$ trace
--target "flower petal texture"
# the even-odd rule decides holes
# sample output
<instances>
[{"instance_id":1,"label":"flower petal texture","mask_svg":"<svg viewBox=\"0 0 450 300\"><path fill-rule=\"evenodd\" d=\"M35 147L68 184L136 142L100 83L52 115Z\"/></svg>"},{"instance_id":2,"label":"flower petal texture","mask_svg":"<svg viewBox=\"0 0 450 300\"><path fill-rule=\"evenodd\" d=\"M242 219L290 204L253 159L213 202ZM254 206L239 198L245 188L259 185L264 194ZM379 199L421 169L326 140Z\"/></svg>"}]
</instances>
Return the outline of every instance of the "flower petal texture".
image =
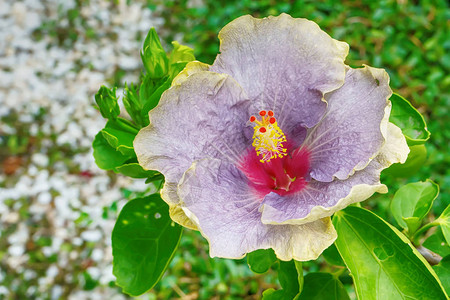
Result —
<instances>
[{"instance_id":1,"label":"flower petal texture","mask_svg":"<svg viewBox=\"0 0 450 300\"><path fill-rule=\"evenodd\" d=\"M176 187L183 174L192 164L196 160L208 157L220 157L221 159L234 161L238 159L235 154L243 151L249 146L249 139L242 130L242 126L248 119L248 108L250 103L242 89L233 78L225 74L221 74L205 71L201 71L193 74L184 79L181 84L174 85L162 95L160 102L157 107L150 112L150 119L151 125L141 130L134 141L134 146L140 165L146 169L157 170L165 176L166 183L163 191L164 199L171 204L179 203L176 193Z\"/></svg>"},{"instance_id":2,"label":"flower petal texture","mask_svg":"<svg viewBox=\"0 0 450 300\"><path fill-rule=\"evenodd\" d=\"M319 124L309 131L307 137L302 146L307 148L311 153L311 177L319 181L331 182L335 176L341 180L348 178L350 174L357 170L363 169L376 155L385 141L386 128L390 111L390 101L388 100L392 93L389 87L389 77L384 70L366 66L362 69L350 69L347 73L344 85L326 96L328 106L326 114Z\"/></svg>"},{"instance_id":3,"label":"flower petal texture","mask_svg":"<svg viewBox=\"0 0 450 300\"><path fill-rule=\"evenodd\" d=\"M173 80L172 85L162 96L159 105L149 112L150 125L140 131L133 144L140 164L145 169L160 171L165 177L165 183L160 195L170 206L170 216L176 222L186 227L199 230L209 242L211 256L239 258L254 250L273 248L279 260L313 260L336 239L336 233L329 218L333 213L353 203L365 200L375 192L384 193L388 190L380 181L380 172L394 163L405 161L410 150L400 129L388 121L391 109L389 79L385 70L368 67L353 69L344 64L349 45L333 39L312 22L304 19L295 19L283 13L279 16L257 19L250 16L240 17L224 27L219 34L221 52L211 66L195 61L187 64L184 70Z\"/></svg>"},{"instance_id":4,"label":"flower petal texture","mask_svg":"<svg viewBox=\"0 0 450 300\"><path fill-rule=\"evenodd\" d=\"M397 162L403 163L406 161L409 151L406 141L399 128L390 122L387 127L387 138L386 142L375 159L371 161L369 165L346 180L335 180L331 182L323 182L312 180L304 190L291 196L286 196L282 199L278 194L272 193L266 196L263 203L262 214L262 222L268 224L304 224L320 218L330 216L335 212L344 208L353 203L359 202L368 199L374 192L387 193L387 187L379 182L380 174L382 170Z\"/></svg>"},{"instance_id":5,"label":"flower petal texture","mask_svg":"<svg viewBox=\"0 0 450 300\"><path fill-rule=\"evenodd\" d=\"M242 258L247 253L259 249L273 248L278 258L285 260L295 259L303 261L317 258L323 250L333 243L336 238L336 233L328 218L320 219L304 225L266 225L261 222L260 203L259 199L253 194L243 173L232 164L216 159L206 159L195 163L185 174L179 186L179 195L182 200L181 207L185 210L186 214L198 222L197 226L208 241L210 246L210 255L229 258Z\"/></svg>"},{"instance_id":6,"label":"flower petal texture","mask_svg":"<svg viewBox=\"0 0 450 300\"><path fill-rule=\"evenodd\" d=\"M348 53L348 47L346 43L335 40L319 28L318 24L305 19L295 19L285 13L279 16L257 19L248 15L240 17L224 27L219 33L220 45L220 53L211 68L212 71L229 74L239 82L255 105L256 110L271 109L281 115L280 124L288 136L298 134L299 128L315 126L326 111L326 104L323 100L323 94L339 87L343 84L345 76L345 66L343 62Z\"/></svg>"}]
</instances>

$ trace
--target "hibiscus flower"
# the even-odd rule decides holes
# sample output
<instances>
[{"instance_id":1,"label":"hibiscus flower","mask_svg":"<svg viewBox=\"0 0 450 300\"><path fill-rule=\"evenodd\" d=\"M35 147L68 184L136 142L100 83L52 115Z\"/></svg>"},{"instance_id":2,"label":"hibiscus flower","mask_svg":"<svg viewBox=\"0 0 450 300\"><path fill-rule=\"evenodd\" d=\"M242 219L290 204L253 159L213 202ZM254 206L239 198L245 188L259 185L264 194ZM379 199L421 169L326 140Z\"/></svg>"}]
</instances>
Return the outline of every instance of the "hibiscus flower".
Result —
<instances>
[{"instance_id":1,"label":"hibiscus flower","mask_svg":"<svg viewBox=\"0 0 450 300\"><path fill-rule=\"evenodd\" d=\"M211 256L239 258L254 250L272 248L280 260L314 260L337 238L330 217L333 213L353 203L365 200L375 192L387 192L386 186L380 183L380 171L392 164L405 161L409 150L401 130L389 121L391 92L388 75L384 70L368 67L353 69L343 63L348 52L348 44L333 39L310 20L292 18L285 13L279 16L257 19L247 15L234 20L222 29L219 36L221 42L219 55L211 66L198 62L189 63L163 95L157 107L150 112L150 125L140 131L133 143L139 162L145 169L160 171L165 177L165 183L160 195L169 205L172 219L189 228L198 229L209 242Z\"/></svg>"}]
</instances>

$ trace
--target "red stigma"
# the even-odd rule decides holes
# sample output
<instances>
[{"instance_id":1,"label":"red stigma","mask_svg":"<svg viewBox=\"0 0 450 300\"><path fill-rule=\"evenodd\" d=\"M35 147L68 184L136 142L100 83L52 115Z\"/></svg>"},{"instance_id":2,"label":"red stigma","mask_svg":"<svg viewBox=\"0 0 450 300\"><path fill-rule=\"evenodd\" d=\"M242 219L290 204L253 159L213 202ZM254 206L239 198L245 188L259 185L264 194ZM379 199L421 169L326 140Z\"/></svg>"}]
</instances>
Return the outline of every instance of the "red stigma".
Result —
<instances>
[{"instance_id":1,"label":"red stigma","mask_svg":"<svg viewBox=\"0 0 450 300\"><path fill-rule=\"evenodd\" d=\"M274 124L276 121L277 120L273 117L272 116L269 120L270 124Z\"/></svg>"},{"instance_id":2,"label":"red stigma","mask_svg":"<svg viewBox=\"0 0 450 300\"><path fill-rule=\"evenodd\" d=\"M265 133L266 132L266 128L264 127L262 127L258 130L262 133Z\"/></svg>"},{"instance_id":3,"label":"red stigma","mask_svg":"<svg viewBox=\"0 0 450 300\"><path fill-rule=\"evenodd\" d=\"M268 115L271 117L275 116L274 115L273 111L268 111Z\"/></svg>"},{"instance_id":4,"label":"red stigma","mask_svg":"<svg viewBox=\"0 0 450 300\"><path fill-rule=\"evenodd\" d=\"M261 116L265 116L266 114L266 112L267 111L263 110L259 112L260 117Z\"/></svg>"},{"instance_id":5,"label":"red stigma","mask_svg":"<svg viewBox=\"0 0 450 300\"><path fill-rule=\"evenodd\" d=\"M255 116L251 116L249 120L250 122L254 122L256 119L256 117Z\"/></svg>"}]
</instances>

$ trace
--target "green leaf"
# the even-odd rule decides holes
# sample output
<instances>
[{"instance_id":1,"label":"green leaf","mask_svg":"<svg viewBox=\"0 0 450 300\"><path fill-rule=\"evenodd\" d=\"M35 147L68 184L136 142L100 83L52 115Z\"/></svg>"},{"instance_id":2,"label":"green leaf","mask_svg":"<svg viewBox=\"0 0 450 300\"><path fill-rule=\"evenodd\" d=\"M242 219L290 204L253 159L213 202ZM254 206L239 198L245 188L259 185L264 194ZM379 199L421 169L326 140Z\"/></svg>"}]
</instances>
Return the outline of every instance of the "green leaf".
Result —
<instances>
[{"instance_id":1,"label":"green leaf","mask_svg":"<svg viewBox=\"0 0 450 300\"><path fill-rule=\"evenodd\" d=\"M435 271L439 278L447 293L448 294L450 294L450 256L445 256L438 265L433 266L434 271Z\"/></svg>"},{"instance_id":2,"label":"green leaf","mask_svg":"<svg viewBox=\"0 0 450 300\"><path fill-rule=\"evenodd\" d=\"M416 145L425 143L430 137L430 133L427 129L426 123L422 115L405 99L399 95L394 93L389 100L392 102L392 109L389 120L396 125L401 128L402 131L406 138L408 145Z\"/></svg>"},{"instance_id":3,"label":"green leaf","mask_svg":"<svg viewBox=\"0 0 450 300\"><path fill-rule=\"evenodd\" d=\"M135 156L133 145L133 141L137 133L137 130L135 131L124 126L126 125L121 126L121 123L114 121L108 121L104 129L101 130L102 135L112 148L113 147L116 151L120 151L124 155L131 157Z\"/></svg>"},{"instance_id":4,"label":"green leaf","mask_svg":"<svg viewBox=\"0 0 450 300\"><path fill-rule=\"evenodd\" d=\"M96 163L98 167L104 170L111 170L121 165L131 157L124 155L120 152L111 147L110 145L104 137L101 130L96 136L93 142L93 154Z\"/></svg>"},{"instance_id":5,"label":"green leaf","mask_svg":"<svg viewBox=\"0 0 450 300\"><path fill-rule=\"evenodd\" d=\"M262 300L285 300L296 299L300 293L303 287L303 273L302 266L301 262L293 260L287 262L283 261L279 261L278 279L282 288L281 290L276 290L272 288L268 289L263 292Z\"/></svg>"},{"instance_id":6,"label":"green leaf","mask_svg":"<svg viewBox=\"0 0 450 300\"><path fill-rule=\"evenodd\" d=\"M410 243L408 239L392 226L370 211L357 207L351 206L336 213L333 219L334 224L338 234L336 245L353 278L358 299L370 300L375 299L426 299L435 300L447 298L442 286L436 275L427 262Z\"/></svg>"},{"instance_id":7,"label":"green leaf","mask_svg":"<svg viewBox=\"0 0 450 300\"><path fill-rule=\"evenodd\" d=\"M441 215L437 220L441 226L442 232L448 245L450 245L450 205L448 205Z\"/></svg>"},{"instance_id":8,"label":"green leaf","mask_svg":"<svg viewBox=\"0 0 450 300\"><path fill-rule=\"evenodd\" d=\"M447 243L443 235L442 230L438 227L434 233L424 241L423 246L436 253L443 257L450 255L450 247Z\"/></svg>"},{"instance_id":9,"label":"green leaf","mask_svg":"<svg viewBox=\"0 0 450 300\"><path fill-rule=\"evenodd\" d=\"M402 217L402 220L406 223L407 227L409 233L415 233L420 227L422 223L422 219L418 217Z\"/></svg>"},{"instance_id":10,"label":"green leaf","mask_svg":"<svg viewBox=\"0 0 450 300\"><path fill-rule=\"evenodd\" d=\"M408 178L417 173L423 165L427 158L427 152L426 148L424 144L420 145L409 146L410 152L405 163L404 164L398 163L394 164L388 168L383 171L383 175L384 174L396 177L404 178Z\"/></svg>"},{"instance_id":11,"label":"green leaf","mask_svg":"<svg viewBox=\"0 0 450 300\"><path fill-rule=\"evenodd\" d=\"M147 178L145 182L145 184L147 184L151 182L160 181L161 181L160 184L161 187L159 188L158 189L158 190L161 189L162 185L164 184L164 181L165 179L163 175L159 173Z\"/></svg>"},{"instance_id":12,"label":"green leaf","mask_svg":"<svg viewBox=\"0 0 450 300\"><path fill-rule=\"evenodd\" d=\"M310 273L305 276L304 281L304 288L302 292L298 298L298 300L313 300L317 299L324 300L350 300L347 292L345 288L341 282L338 278L329 273L324 273L319 272L315 273Z\"/></svg>"},{"instance_id":13,"label":"green leaf","mask_svg":"<svg viewBox=\"0 0 450 300\"><path fill-rule=\"evenodd\" d=\"M116 92L116 88L110 89L102 85L101 87L95 96L95 100L103 117L109 119L116 119L120 112L120 108L117 101Z\"/></svg>"},{"instance_id":14,"label":"green leaf","mask_svg":"<svg viewBox=\"0 0 450 300\"><path fill-rule=\"evenodd\" d=\"M333 243L331 246L324 250L322 254L326 261L330 264L338 266L344 266L345 268L345 264L337 249L335 244Z\"/></svg>"},{"instance_id":15,"label":"green leaf","mask_svg":"<svg viewBox=\"0 0 450 300\"><path fill-rule=\"evenodd\" d=\"M169 216L169 206L161 199L159 194L154 194L147 197L134 199L127 203L121 211L112 233L113 273L117 279L117 285L123 288L123 292L133 296L137 296L149 290L159 281L173 257L179 243L182 231L182 227L172 221Z\"/></svg>"},{"instance_id":16,"label":"green leaf","mask_svg":"<svg viewBox=\"0 0 450 300\"><path fill-rule=\"evenodd\" d=\"M405 218L414 217L418 219L409 219L410 225L414 227L419 226L422 220L429 212L434 201L438 195L439 191L439 186L429 179L425 182L410 183L401 187L395 194L391 204L391 210L394 217L399 225L404 228L408 228L407 224L404 219ZM410 235L416 231L410 231L414 228L410 228L409 231Z\"/></svg>"},{"instance_id":17,"label":"green leaf","mask_svg":"<svg viewBox=\"0 0 450 300\"><path fill-rule=\"evenodd\" d=\"M116 168L115 170L120 173L126 176L128 176L134 178L146 178L153 177L160 174L159 172L150 170L145 170L137 163L127 163Z\"/></svg>"},{"instance_id":18,"label":"green leaf","mask_svg":"<svg viewBox=\"0 0 450 300\"><path fill-rule=\"evenodd\" d=\"M157 78L161 78L167 75L168 71L168 59L166 54L160 42L160 40L154 28L151 28L144 42L143 48L141 52L141 58L145 68L149 77L154 79Z\"/></svg>"},{"instance_id":19,"label":"green leaf","mask_svg":"<svg viewBox=\"0 0 450 300\"><path fill-rule=\"evenodd\" d=\"M276 256L273 250L274 249L259 249L248 254L247 257L247 262L249 266L249 267L253 272L261 274L267 272L270 268L277 260Z\"/></svg>"}]
</instances>

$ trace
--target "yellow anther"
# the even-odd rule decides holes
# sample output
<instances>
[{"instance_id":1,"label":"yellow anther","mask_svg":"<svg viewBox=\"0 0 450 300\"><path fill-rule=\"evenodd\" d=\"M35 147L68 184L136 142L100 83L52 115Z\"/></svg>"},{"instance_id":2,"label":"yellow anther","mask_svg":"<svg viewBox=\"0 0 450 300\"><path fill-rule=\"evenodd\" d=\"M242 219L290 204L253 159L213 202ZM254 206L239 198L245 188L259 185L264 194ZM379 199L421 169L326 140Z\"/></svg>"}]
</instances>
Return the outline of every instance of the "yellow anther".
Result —
<instances>
[{"instance_id":1,"label":"yellow anther","mask_svg":"<svg viewBox=\"0 0 450 300\"><path fill-rule=\"evenodd\" d=\"M259 114L261 117L261 121L257 120L255 116L250 116L250 122L255 124L254 128L253 141L252 145L255 149L257 155L261 155L263 157L260 160L262 163L271 161L271 159L280 158L287 155L287 149L284 148L283 143L286 142L286 138L283 132L278 126L273 112L260 111Z\"/></svg>"}]
</instances>

